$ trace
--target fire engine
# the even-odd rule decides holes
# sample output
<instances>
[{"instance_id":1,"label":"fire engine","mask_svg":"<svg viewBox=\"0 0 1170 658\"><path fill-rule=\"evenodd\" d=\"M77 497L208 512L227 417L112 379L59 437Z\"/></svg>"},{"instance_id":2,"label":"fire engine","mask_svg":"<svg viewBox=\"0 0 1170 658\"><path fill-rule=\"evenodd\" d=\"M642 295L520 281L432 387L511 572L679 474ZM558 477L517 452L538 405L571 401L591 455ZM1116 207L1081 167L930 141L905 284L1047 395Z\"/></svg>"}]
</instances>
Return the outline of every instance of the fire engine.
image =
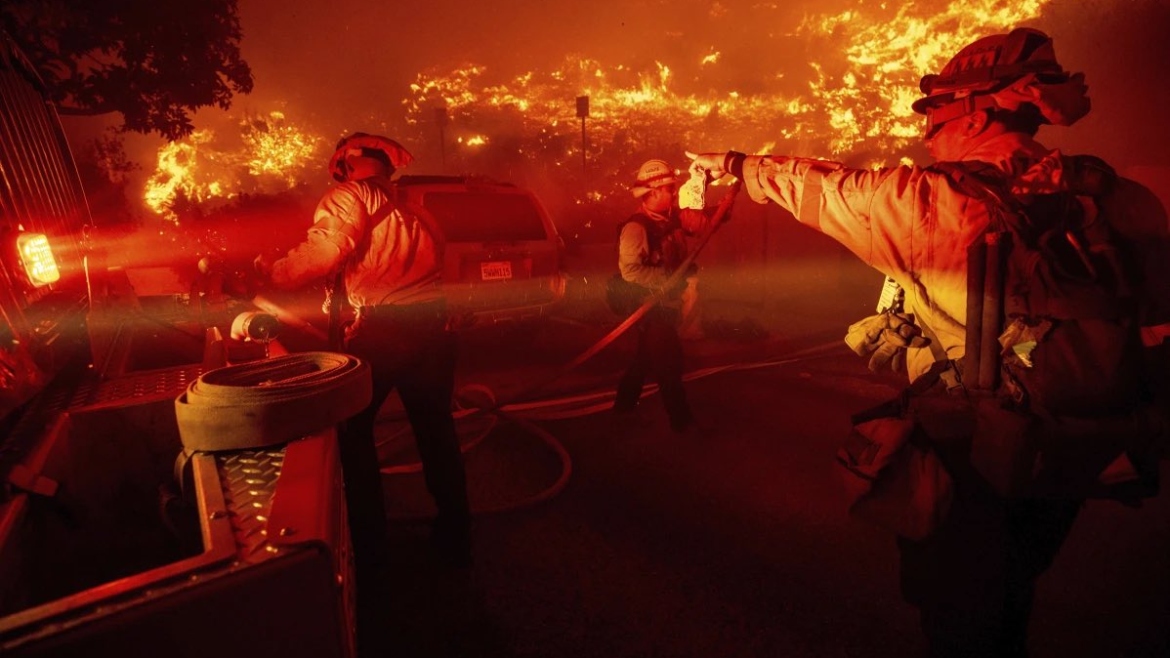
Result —
<instances>
[{"instance_id":1,"label":"fire engine","mask_svg":"<svg viewBox=\"0 0 1170 658\"><path fill-rule=\"evenodd\" d=\"M272 321L241 305L235 336L199 295L148 295L142 274L102 256L120 248L102 237L102 217L92 217L58 116L32 66L5 34L0 33L0 439L0 652L10 658L89 655L144 656L168 655L353 656L352 574L334 428L327 427L282 443L225 450L188 449L176 417L176 401L208 372L264 359L283 352Z\"/></svg>"}]
</instances>

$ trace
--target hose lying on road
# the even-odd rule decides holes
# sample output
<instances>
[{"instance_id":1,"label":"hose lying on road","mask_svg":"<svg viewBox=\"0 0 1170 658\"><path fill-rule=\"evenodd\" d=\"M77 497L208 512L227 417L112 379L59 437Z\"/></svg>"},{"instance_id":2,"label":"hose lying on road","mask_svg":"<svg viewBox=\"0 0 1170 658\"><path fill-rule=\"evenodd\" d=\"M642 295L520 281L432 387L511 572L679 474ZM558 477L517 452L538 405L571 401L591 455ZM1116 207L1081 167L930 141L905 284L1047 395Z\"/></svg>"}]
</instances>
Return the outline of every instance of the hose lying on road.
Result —
<instances>
[{"instance_id":1,"label":"hose lying on road","mask_svg":"<svg viewBox=\"0 0 1170 658\"><path fill-rule=\"evenodd\" d=\"M641 305L606 335L585 351L569 362L548 378L535 383L524 392L515 397L521 400L534 392L543 389L587 361L607 347L645 315L650 309L661 301L666 292L678 286L686 275L687 270L714 235L727 219L738 193L742 186L742 182L737 180L729 188L712 215L709 228L700 237L698 243L695 247L667 279L662 288L647 296Z\"/></svg>"},{"instance_id":2,"label":"hose lying on road","mask_svg":"<svg viewBox=\"0 0 1170 658\"><path fill-rule=\"evenodd\" d=\"M480 384L472 384L460 390L456 397L460 401L474 401L482 406L464 409L455 414L456 419L466 419L487 412L491 422L472 438L462 443L461 449L465 454L485 440L502 419L515 423L539 439L557 455L560 463L560 474L552 484L535 494L515 501L489 506L476 505L473 511L477 514L496 513L520 509L548 500L560 492L567 484L572 472L572 458L559 439L532 421L537 420L562 420L594 414L611 408L614 395L613 389L578 394L556 398L498 405L490 388ZM711 367L697 370L684 375L684 381L692 381L717 374L741 370L750 370L787 365L817 358L838 355L845 349L841 341L834 340L773 359ZM382 466L382 473L395 475L421 472L421 463L414 462ZM410 432L408 424L397 432L379 440L379 446L383 446ZM393 519L398 522L417 522L426 520L422 517L400 516ZM658 388L656 384L647 384L643 389L643 395L654 394ZM395 416L384 420L405 422L405 417Z\"/></svg>"},{"instance_id":3,"label":"hose lying on road","mask_svg":"<svg viewBox=\"0 0 1170 658\"><path fill-rule=\"evenodd\" d=\"M176 414L181 442L187 451L211 451L261 448L290 441L339 423L363 410L372 400L372 383L368 364L349 355L330 352L297 353L213 369L199 376L175 402Z\"/></svg>"},{"instance_id":4,"label":"hose lying on road","mask_svg":"<svg viewBox=\"0 0 1170 658\"><path fill-rule=\"evenodd\" d=\"M743 182L737 180L726 192L712 215L709 228L701 235L697 245L669 277L661 289L648 296L641 305L606 335L584 352L566 364L548 378L537 382L515 397L519 400L545 388L599 353L630 328L655 305L661 301L664 293L679 284L691 264L726 220ZM556 452L561 462L562 472L556 483L535 496L507 505L498 506L489 510L477 508L476 512L503 511L526 506L549 498L565 486L572 468L570 456L561 443L552 435L530 422L516 417L508 416L513 421L519 423L535 434ZM500 405L493 392L479 385L476 396L460 395L460 399L478 399L478 406L467 410L461 416L466 416L487 413L495 417L505 417L505 410L509 405ZM421 462L381 468L384 474L412 473L421 471ZM485 439L495 425L494 421L487 429L471 441L463 444L461 449L465 452Z\"/></svg>"}]
</instances>

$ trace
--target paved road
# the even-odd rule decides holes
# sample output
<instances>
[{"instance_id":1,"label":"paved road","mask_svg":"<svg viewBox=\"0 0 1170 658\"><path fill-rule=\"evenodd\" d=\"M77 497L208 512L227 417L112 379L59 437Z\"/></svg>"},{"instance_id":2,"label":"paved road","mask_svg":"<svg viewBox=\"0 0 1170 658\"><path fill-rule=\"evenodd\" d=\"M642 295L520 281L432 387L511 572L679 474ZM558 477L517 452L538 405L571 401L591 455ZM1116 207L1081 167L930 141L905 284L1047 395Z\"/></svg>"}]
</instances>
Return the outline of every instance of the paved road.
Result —
<instances>
[{"instance_id":1,"label":"paved road","mask_svg":"<svg viewBox=\"0 0 1170 658\"><path fill-rule=\"evenodd\" d=\"M711 373L688 382L694 411L710 431L700 438L672 435L657 397L646 398L640 421L626 424L604 412L536 423L545 435L515 422L474 417L460 423L467 442L491 430L466 453L474 505L481 510L512 506L509 511L476 514L474 567L468 572L448 572L431 563L426 547L426 525L410 520L430 513L418 475L387 476L387 497L392 513L397 586L387 602L385 631L402 656L533 657L912 657L925 653L914 612L899 599L893 537L848 517L831 458L848 428L846 416L897 391L899 379L871 374L841 345L811 358L756 368ZM1033 628L1033 658L1149 658L1170 656L1170 502L1165 494L1136 511L1111 503L1090 503L1054 567L1041 582ZM552 348L540 337L468 339L460 379L508 395L579 352L600 330L580 322L566 322ZM767 338L747 342L731 334L687 345L693 371L723 364L771 363L800 350L840 339L843 318L805 312L800 323L769 313ZM550 390L549 396L604 389L615 381L625 346L620 344ZM401 436L386 444L389 462L411 460ZM765 315L748 310L724 324L730 327Z\"/></svg>"}]
</instances>

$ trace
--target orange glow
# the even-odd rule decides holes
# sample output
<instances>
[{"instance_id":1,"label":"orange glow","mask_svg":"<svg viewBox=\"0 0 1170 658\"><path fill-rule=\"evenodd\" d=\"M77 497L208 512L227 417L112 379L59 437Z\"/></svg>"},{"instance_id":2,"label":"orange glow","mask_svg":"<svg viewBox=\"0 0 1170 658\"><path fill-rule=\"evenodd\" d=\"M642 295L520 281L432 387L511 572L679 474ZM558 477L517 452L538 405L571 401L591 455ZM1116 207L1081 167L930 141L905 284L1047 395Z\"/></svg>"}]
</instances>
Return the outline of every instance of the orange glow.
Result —
<instances>
[{"instance_id":1,"label":"orange glow","mask_svg":"<svg viewBox=\"0 0 1170 658\"><path fill-rule=\"evenodd\" d=\"M852 9L829 15L809 15L792 35L808 44L812 59L786 61L784 70L760 73L771 80L794 79L803 72L809 80L803 91L747 93L741 90L713 87L704 93L685 92L669 65L657 61L651 70L638 71L578 56L567 57L558 67L507 76L472 63L447 72L420 72L404 103L408 123L423 128L435 106L446 108L452 117L451 130L461 126L491 135L505 131L553 140L574 130L573 98L583 95L590 97L589 132L593 148L599 152L611 144L628 152L629 139L664 134L681 143L731 146L766 135L779 138L785 151L803 155L829 155L839 158L878 153L895 162L904 157L904 151L920 139L922 120L910 110L922 74L937 71L955 51L977 38L1034 19L1051 0L961 0L939 8L910 3L869 3L856 0ZM571 166L580 156L580 144L567 141L563 147L525 156L555 159L554 166ZM722 62L714 47L699 63L705 75L718 76Z\"/></svg>"},{"instance_id":2,"label":"orange glow","mask_svg":"<svg viewBox=\"0 0 1170 658\"><path fill-rule=\"evenodd\" d=\"M319 170L318 150L323 142L322 138L310 135L288 121L282 112L272 112L264 117L248 117L239 123L242 146L229 150L221 146L215 132L211 130L196 130L187 139L167 144L158 151L156 170L147 182L144 197L147 206L155 213L172 221L178 220L174 205L180 198L196 204L231 199L242 193L269 192L291 189Z\"/></svg>"},{"instance_id":3,"label":"orange glow","mask_svg":"<svg viewBox=\"0 0 1170 658\"><path fill-rule=\"evenodd\" d=\"M271 112L268 121L258 120L246 120L241 123L244 138L248 172L251 176L273 175L285 180L291 188L299 182L295 174L300 171L313 156L319 142L319 138L309 136L294 126L286 122L284 114L279 112Z\"/></svg>"},{"instance_id":4,"label":"orange glow","mask_svg":"<svg viewBox=\"0 0 1170 658\"><path fill-rule=\"evenodd\" d=\"M175 217L169 206L179 194L184 194L190 199L199 201L211 196L217 196L215 181L201 184L196 182L194 165L200 145L209 141L213 135L212 131L196 130L186 140L172 142L160 149L157 158L156 172L148 180L144 197L146 204L156 213L174 221Z\"/></svg>"},{"instance_id":5,"label":"orange glow","mask_svg":"<svg viewBox=\"0 0 1170 658\"><path fill-rule=\"evenodd\" d=\"M1035 20L1052 0L965 0L897 3L843 0L837 13L806 13L803 22L783 27L784 55L779 44L764 44L748 72L732 51L704 45L679 67L659 60L637 67L572 54L528 70L500 71L476 63L419 72L402 102L404 127L394 132L423 144L435 142L437 109L442 113L441 138L459 146L454 163L442 165L453 172L520 176L527 166L576 197L605 198L624 185L628 160L653 151L659 157L681 158L683 150L737 149L757 153L773 152L840 160L855 166L872 168L910 162L921 137L922 118L911 110L922 74L938 71L952 54L976 38ZM144 194L147 203L156 213L175 221L174 203L180 198L198 204L235 197L241 193L282 191L319 176L320 149L327 140L305 133L278 111L240 122L243 146L219 147L212 131L204 130L160 150L157 169ZM579 117L574 99L587 98L588 116ZM565 187L569 178L583 178L588 185ZM751 149L763 140L772 140L765 147Z\"/></svg>"},{"instance_id":6,"label":"orange glow","mask_svg":"<svg viewBox=\"0 0 1170 658\"><path fill-rule=\"evenodd\" d=\"M1004 31L1038 16L1050 0L958 0L938 11L924 13L913 2L861 6L832 16L807 19L798 32L844 44L844 66L834 63L835 73L828 73L828 63L812 63L818 75L810 88L811 106L827 116L832 136L829 146L831 154L838 155L864 150L891 154L920 139L922 120L909 106L918 96L918 80L924 74L938 71L953 54L972 41L991 33ZM808 130L819 129L810 123Z\"/></svg>"}]
</instances>

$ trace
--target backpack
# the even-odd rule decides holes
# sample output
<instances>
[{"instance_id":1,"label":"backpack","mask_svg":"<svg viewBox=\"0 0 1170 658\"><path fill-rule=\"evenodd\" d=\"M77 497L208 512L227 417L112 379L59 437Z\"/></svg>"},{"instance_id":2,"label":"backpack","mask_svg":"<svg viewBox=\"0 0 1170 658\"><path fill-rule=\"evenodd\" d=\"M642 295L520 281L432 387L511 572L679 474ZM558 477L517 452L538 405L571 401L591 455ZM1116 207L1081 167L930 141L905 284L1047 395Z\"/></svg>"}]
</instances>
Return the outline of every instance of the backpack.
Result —
<instances>
[{"instance_id":1,"label":"backpack","mask_svg":"<svg viewBox=\"0 0 1170 658\"><path fill-rule=\"evenodd\" d=\"M1072 498L1097 497L1131 500L1156 494L1157 457L1147 458L1160 431L1145 374L1139 324L1138 292L1141 284L1127 246L1098 210L1118 178L1108 164L1092 156L1061 156L1066 191L1015 198L1001 172L980 162L939 163L931 167L945 174L956 189L987 205L991 219L985 235L968 249L967 353L959 368L963 385L975 402L976 427L971 450L971 464L1000 495Z\"/></svg>"}]
</instances>

